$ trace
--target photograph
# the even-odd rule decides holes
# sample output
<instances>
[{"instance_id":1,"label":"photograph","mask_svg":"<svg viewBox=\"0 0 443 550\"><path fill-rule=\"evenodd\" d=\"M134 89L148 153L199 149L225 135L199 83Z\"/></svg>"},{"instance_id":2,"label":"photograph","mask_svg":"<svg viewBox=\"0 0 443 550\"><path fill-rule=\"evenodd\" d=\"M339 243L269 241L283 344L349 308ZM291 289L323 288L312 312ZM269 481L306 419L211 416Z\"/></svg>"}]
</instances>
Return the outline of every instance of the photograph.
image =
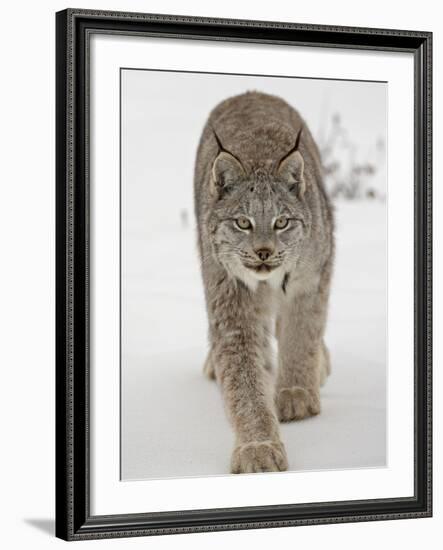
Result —
<instances>
[{"instance_id":1,"label":"photograph","mask_svg":"<svg viewBox=\"0 0 443 550\"><path fill-rule=\"evenodd\" d=\"M121 477L122 481L272 472L386 467L387 295L387 82L168 71L120 68L120 181L121 411Z\"/></svg>"},{"instance_id":2,"label":"photograph","mask_svg":"<svg viewBox=\"0 0 443 550\"><path fill-rule=\"evenodd\" d=\"M432 169L432 32L344 26L69 8L56 13L56 536L66 541L419 518L432 516Z\"/></svg>"}]
</instances>

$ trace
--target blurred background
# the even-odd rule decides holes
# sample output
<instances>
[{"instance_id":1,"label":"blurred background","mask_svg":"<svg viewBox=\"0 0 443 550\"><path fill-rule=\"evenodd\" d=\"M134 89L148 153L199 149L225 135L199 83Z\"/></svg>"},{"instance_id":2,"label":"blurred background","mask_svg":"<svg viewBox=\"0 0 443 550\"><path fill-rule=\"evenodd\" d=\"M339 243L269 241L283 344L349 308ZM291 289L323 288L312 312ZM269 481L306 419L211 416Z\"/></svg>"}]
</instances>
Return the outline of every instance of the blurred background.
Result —
<instances>
[{"instance_id":1,"label":"blurred background","mask_svg":"<svg viewBox=\"0 0 443 550\"><path fill-rule=\"evenodd\" d=\"M204 379L201 371L207 348L207 324L197 251L193 201L193 175L195 155L201 132L210 111L223 99L253 89L281 96L300 112L317 141L322 154L326 186L335 204L337 225L337 256L326 339L332 355L332 376L322 392L323 412L318 417L282 426L292 470L382 467L386 464L386 130L386 83L255 76L206 74L136 70L122 70L121 127L122 163L121 192L121 316L122 320L121 407L121 470L122 480L227 474L233 439L216 385Z\"/></svg>"}]
</instances>

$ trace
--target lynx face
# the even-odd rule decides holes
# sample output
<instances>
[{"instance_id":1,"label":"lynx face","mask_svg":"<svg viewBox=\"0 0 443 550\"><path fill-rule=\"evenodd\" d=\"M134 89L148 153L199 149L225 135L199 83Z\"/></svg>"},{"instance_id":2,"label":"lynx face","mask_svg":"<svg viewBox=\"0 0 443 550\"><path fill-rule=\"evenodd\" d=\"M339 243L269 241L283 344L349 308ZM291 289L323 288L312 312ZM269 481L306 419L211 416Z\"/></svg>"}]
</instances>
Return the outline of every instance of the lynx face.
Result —
<instances>
[{"instance_id":1,"label":"lynx face","mask_svg":"<svg viewBox=\"0 0 443 550\"><path fill-rule=\"evenodd\" d=\"M302 254L304 241L309 234L310 216L300 197L301 186L300 181L288 182L280 176L275 177L257 174L252 178L242 177L225 185L216 202L211 219L214 230L212 234L212 248L219 262L230 272L251 286L251 281L263 281L268 280L280 285L285 272L293 268Z\"/></svg>"}]
</instances>

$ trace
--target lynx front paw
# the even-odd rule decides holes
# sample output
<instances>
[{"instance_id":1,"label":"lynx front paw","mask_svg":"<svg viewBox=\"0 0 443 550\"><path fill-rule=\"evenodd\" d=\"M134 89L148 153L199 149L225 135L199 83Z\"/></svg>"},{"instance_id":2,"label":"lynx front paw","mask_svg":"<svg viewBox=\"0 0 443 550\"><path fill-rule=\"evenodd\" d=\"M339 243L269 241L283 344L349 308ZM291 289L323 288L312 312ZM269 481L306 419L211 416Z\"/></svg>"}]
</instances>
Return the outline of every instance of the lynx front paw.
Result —
<instances>
[{"instance_id":1,"label":"lynx front paw","mask_svg":"<svg viewBox=\"0 0 443 550\"><path fill-rule=\"evenodd\" d=\"M281 442L267 440L269 441L258 441L246 443L236 447L232 455L231 470L233 474L244 473L271 472L287 470L288 466L285 448Z\"/></svg>"},{"instance_id":2,"label":"lynx front paw","mask_svg":"<svg viewBox=\"0 0 443 550\"><path fill-rule=\"evenodd\" d=\"M277 390L276 402L278 417L281 422L287 422L293 420L299 420L309 416L320 414L320 398L318 392L310 392L304 388L296 386L288 388L281 388Z\"/></svg>"}]
</instances>

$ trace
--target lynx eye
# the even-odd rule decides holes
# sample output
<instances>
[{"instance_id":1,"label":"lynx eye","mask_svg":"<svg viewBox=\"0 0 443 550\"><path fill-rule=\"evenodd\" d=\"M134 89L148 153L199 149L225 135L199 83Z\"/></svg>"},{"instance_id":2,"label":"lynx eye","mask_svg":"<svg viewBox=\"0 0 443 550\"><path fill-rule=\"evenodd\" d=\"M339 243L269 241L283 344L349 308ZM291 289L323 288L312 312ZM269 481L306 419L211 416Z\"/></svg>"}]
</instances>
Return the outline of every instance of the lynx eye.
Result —
<instances>
[{"instance_id":1,"label":"lynx eye","mask_svg":"<svg viewBox=\"0 0 443 550\"><path fill-rule=\"evenodd\" d=\"M247 230L252 228L252 225L250 221L247 217L243 216L241 216L235 220L236 223L239 228L243 230Z\"/></svg>"},{"instance_id":2,"label":"lynx eye","mask_svg":"<svg viewBox=\"0 0 443 550\"><path fill-rule=\"evenodd\" d=\"M289 222L288 218L284 216L281 216L277 218L274 223L274 228L277 229L283 229L287 227Z\"/></svg>"}]
</instances>

